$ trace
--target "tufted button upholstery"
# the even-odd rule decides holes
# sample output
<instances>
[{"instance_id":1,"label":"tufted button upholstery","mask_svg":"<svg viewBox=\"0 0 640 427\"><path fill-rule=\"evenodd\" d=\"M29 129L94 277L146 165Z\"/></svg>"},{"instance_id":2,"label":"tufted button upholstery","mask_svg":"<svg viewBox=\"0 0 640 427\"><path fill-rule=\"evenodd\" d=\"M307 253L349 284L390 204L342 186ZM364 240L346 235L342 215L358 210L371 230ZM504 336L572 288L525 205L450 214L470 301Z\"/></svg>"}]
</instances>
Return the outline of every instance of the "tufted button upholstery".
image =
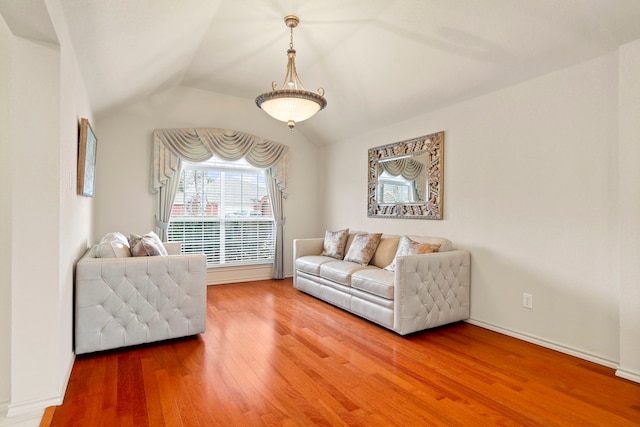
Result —
<instances>
[{"instance_id":1,"label":"tufted button upholstery","mask_svg":"<svg viewBox=\"0 0 640 427\"><path fill-rule=\"evenodd\" d=\"M395 288L396 311L395 316L395 330L402 334L412 331L434 327L455 321L468 318L470 313L470 294L469 290L470 282L470 254L465 251L449 251L449 252L429 254L429 262L424 262L424 257L417 255L399 257L397 261L396 276L396 283L403 283Z\"/></svg>"},{"instance_id":2,"label":"tufted button upholstery","mask_svg":"<svg viewBox=\"0 0 640 427\"><path fill-rule=\"evenodd\" d=\"M110 349L197 334L205 331L206 311L206 255L181 255L146 257L112 258L94 258L91 249L79 261L76 268L75 337L76 354Z\"/></svg>"}]
</instances>

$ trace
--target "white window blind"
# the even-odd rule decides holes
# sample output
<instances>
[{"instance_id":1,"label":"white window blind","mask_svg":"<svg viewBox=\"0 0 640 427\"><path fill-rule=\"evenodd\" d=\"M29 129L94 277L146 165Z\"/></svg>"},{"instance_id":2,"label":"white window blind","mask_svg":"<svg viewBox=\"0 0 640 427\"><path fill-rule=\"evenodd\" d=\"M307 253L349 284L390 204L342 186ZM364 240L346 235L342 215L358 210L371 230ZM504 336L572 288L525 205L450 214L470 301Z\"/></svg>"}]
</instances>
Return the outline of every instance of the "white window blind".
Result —
<instances>
[{"instance_id":1,"label":"white window blind","mask_svg":"<svg viewBox=\"0 0 640 427\"><path fill-rule=\"evenodd\" d=\"M263 171L253 167L244 160L229 162L213 158L206 162L193 164L186 164L183 170L173 207L168 230L168 241L182 241L182 253L205 253L209 267L222 266L273 263L275 231L273 215L267 192Z\"/></svg>"},{"instance_id":2,"label":"white window blind","mask_svg":"<svg viewBox=\"0 0 640 427\"><path fill-rule=\"evenodd\" d=\"M400 176L396 177L389 175L386 171L379 175L378 183L380 195L379 200L383 203L403 203L414 202L412 188L412 184Z\"/></svg>"}]
</instances>

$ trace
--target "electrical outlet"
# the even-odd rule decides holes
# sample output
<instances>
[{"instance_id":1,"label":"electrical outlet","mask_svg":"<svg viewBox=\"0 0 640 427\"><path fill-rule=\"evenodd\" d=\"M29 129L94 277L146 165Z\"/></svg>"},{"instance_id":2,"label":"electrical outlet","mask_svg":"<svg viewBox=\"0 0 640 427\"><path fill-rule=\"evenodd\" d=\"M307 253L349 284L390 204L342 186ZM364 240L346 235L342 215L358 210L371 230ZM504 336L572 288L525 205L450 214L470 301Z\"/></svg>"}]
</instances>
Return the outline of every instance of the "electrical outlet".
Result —
<instances>
[{"instance_id":1,"label":"electrical outlet","mask_svg":"<svg viewBox=\"0 0 640 427\"><path fill-rule=\"evenodd\" d=\"M532 309L533 307L533 297L532 295L527 293L523 293L522 298L522 306L525 308Z\"/></svg>"}]
</instances>

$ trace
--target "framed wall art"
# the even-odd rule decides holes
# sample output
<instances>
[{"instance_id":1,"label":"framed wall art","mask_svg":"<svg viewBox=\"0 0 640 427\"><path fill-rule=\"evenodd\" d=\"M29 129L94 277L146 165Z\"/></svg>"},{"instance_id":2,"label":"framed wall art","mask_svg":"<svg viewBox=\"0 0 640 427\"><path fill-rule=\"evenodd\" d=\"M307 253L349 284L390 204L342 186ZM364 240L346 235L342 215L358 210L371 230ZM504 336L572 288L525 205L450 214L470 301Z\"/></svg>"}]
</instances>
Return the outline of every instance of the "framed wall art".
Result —
<instances>
[{"instance_id":1,"label":"framed wall art","mask_svg":"<svg viewBox=\"0 0 640 427\"><path fill-rule=\"evenodd\" d=\"M88 119L82 118L80 122L78 157L77 194L89 197L94 197L96 159L97 143L97 139L89 123Z\"/></svg>"}]
</instances>

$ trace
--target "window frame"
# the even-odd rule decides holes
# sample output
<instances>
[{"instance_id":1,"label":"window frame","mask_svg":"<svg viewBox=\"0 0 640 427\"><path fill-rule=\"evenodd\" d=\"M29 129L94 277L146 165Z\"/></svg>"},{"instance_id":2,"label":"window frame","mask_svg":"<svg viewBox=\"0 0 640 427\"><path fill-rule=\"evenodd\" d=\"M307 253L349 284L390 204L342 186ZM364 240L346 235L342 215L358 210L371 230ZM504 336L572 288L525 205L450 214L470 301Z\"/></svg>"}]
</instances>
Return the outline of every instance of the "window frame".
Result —
<instances>
[{"instance_id":1,"label":"window frame","mask_svg":"<svg viewBox=\"0 0 640 427\"><path fill-rule=\"evenodd\" d=\"M275 219L270 207L271 203L266 186L266 178L263 170L251 166L243 160L231 163L213 157L211 161L198 163L184 162L178 188L185 188L184 181L187 173L194 170L203 171L205 178L210 171L220 173L221 184L216 216L207 215L206 190L202 195L201 203L204 207L203 214L177 216L173 214L179 194L174 200L167 235L167 241L182 241L182 253L207 253L207 268L217 268L273 264L275 256ZM226 181L228 173L237 173L256 176L258 188L265 187L265 194L258 199L256 203L266 196L269 205L270 215L252 215L253 210L247 210L248 216L231 216L231 212L226 212L225 197L228 181ZM229 238L229 230L234 229L240 235ZM246 198L240 193L241 212L245 211L242 201ZM202 238L185 239L186 235L198 236L198 232ZM255 233L256 239L247 239L245 235ZM183 206L186 201L186 191L183 192ZM254 253L253 257L245 254ZM199 231L197 223L201 223Z\"/></svg>"}]
</instances>

